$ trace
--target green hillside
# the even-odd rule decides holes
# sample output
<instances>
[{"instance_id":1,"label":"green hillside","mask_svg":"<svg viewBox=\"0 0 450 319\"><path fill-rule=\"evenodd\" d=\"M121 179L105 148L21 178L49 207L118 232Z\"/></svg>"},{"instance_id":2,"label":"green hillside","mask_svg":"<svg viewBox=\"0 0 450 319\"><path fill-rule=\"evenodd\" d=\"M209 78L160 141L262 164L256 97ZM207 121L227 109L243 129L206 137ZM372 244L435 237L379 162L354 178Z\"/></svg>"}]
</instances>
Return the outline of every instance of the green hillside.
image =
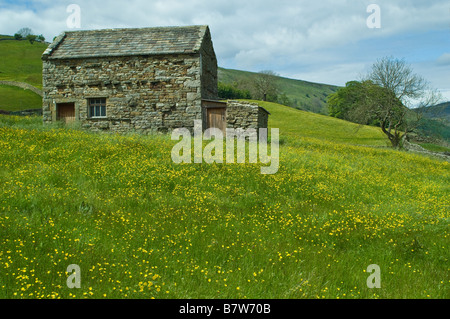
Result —
<instances>
[{"instance_id":1,"label":"green hillside","mask_svg":"<svg viewBox=\"0 0 450 319\"><path fill-rule=\"evenodd\" d=\"M321 114L328 115L328 109L326 101L329 94L334 93L339 87L329 85L290 79L280 77L276 77L278 86L281 94L285 93L289 102L284 104L295 108ZM450 111L449 102L427 108L423 113L424 117L417 129L422 135L427 137L429 142L433 142L430 148L428 143L424 144L426 148L431 150L440 149L446 149L450 140ZM249 83L256 74L251 72L219 68L219 82L231 85L236 85L240 83Z\"/></svg>"},{"instance_id":2,"label":"green hillside","mask_svg":"<svg viewBox=\"0 0 450 319\"><path fill-rule=\"evenodd\" d=\"M292 107L317 113L328 114L326 103L326 99L328 95L335 92L338 87L325 84L314 83L280 77L277 77L277 85L281 94L285 94L290 101ZM218 69L218 81L227 84L233 84L241 82L249 82L255 75L255 73L244 71L220 68Z\"/></svg>"},{"instance_id":3,"label":"green hillside","mask_svg":"<svg viewBox=\"0 0 450 319\"><path fill-rule=\"evenodd\" d=\"M433 119L441 120L445 120L450 123L450 100L449 102L441 103L437 105L431 106L425 109L418 109L418 111L422 112L425 117Z\"/></svg>"},{"instance_id":4,"label":"green hillside","mask_svg":"<svg viewBox=\"0 0 450 319\"><path fill-rule=\"evenodd\" d=\"M260 105L271 113L269 123L271 127L282 128L283 136L288 137L294 141L299 141L304 138L311 138L334 142L361 145L368 145L381 147L390 146L389 142L379 128L368 126L363 126L335 118L309 112L294 109L290 107L282 106L276 103L257 101L251 101Z\"/></svg>"},{"instance_id":5,"label":"green hillside","mask_svg":"<svg viewBox=\"0 0 450 319\"><path fill-rule=\"evenodd\" d=\"M419 112L423 118L422 119L418 129L423 135L428 137L431 141L436 140L438 144L441 144L440 147L436 145L435 146L431 145L431 148L437 146L437 148L446 149L450 146L450 102L440 103L440 104L424 108L420 108L412 110L412 112ZM427 142L423 146L431 150Z\"/></svg>"},{"instance_id":6,"label":"green hillside","mask_svg":"<svg viewBox=\"0 0 450 319\"><path fill-rule=\"evenodd\" d=\"M13 86L5 85L0 85L0 110L7 111L18 111L32 109L38 109L42 107L42 97L35 93L30 90L25 90L21 88Z\"/></svg>"},{"instance_id":7,"label":"green hillside","mask_svg":"<svg viewBox=\"0 0 450 319\"><path fill-rule=\"evenodd\" d=\"M5 40L0 42L0 80L7 80L27 83L39 88L42 88L42 65L41 56L49 44L36 42L32 44L29 41Z\"/></svg>"},{"instance_id":8,"label":"green hillside","mask_svg":"<svg viewBox=\"0 0 450 319\"><path fill-rule=\"evenodd\" d=\"M49 44L36 42L32 44L28 41L18 41L9 36L2 35L0 38L0 81L11 81L24 82L32 85L38 88L42 88L42 66L41 55ZM42 104L42 100L40 96L29 90L25 90L14 86L4 85L0 85L0 110L7 111L15 111L40 108Z\"/></svg>"},{"instance_id":9,"label":"green hillside","mask_svg":"<svg viewBox=\"0 0 450 319\"><path fill-rule=\"evenodd\" d=\"M243 298L258 299L281 298L330 298L334 299L387 298L427 298L448 299L450 295L449 269L450 173L449 162L383 147L389 143L376 128L356 126L347 122L271 103L262 103L271 113L269 125L280 130L279 171L273 175L260 175L260 169L267 164L173 164L171 152L175 143L168 135L102 134L55 126L43 126L40 117L0 116L0 266L0 298ZM81 289L68 289L66 268L69 264L79 265L81 272ZM374 264L381 268L381 289L369 289L367 267Z\"/></svg>"}]
</instances>

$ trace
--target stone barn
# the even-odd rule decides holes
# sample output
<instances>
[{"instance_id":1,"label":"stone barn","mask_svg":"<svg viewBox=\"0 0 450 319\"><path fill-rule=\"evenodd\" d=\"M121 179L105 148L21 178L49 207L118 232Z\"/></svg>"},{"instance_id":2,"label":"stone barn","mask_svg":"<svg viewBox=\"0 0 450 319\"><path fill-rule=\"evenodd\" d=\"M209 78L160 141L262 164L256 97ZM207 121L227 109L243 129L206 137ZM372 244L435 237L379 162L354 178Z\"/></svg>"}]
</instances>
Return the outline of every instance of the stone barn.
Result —
<instances>
[{"instance_id":1,"label":"stone barn","mask_svg":"<svg viewBox=\"0 0 450 319\"><path fill-rule=\"evenodd\" d=\"M254 128L267 127L268 112L256 105L234 101L224 102L218 101L217 84L217 60L208 26L189 26L128 29L114 29L64 32L58 36L42 55L43 65L43 122L48 123L59 121L67 122L79 121L83 128L94 130L108 130L118 132L166 132L183 127L193 129L195 120L202 120L204 129L211 127Z\"/></svg>"}]
</instances>

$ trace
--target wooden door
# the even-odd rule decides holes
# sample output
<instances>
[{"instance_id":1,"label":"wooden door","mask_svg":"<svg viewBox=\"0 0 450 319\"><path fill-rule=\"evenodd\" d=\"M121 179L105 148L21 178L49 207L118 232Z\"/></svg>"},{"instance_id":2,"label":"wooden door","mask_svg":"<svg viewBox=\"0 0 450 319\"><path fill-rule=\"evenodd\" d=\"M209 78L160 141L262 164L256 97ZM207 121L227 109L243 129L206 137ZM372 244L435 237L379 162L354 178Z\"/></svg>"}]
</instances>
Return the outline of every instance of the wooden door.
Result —
<instances>
[{"instance_id":1,"label":"wooden door","mask_svg":"<svg viewBox=\"0 0 450 319\"><path fill-rule=\"evenodd\" d=\"M226 127L227 129L226 120L226 108L208 108L207 111L207 128L217 128L221 130L224 137L226 134Z\"/></svg>"},{"instance_id":2,"label":"wooden door","mask_svg":"<svg viewBox=\"0 0 450 319\"><path fill-rule=\"evenodd\" d=\"M75 107L74 103L61 103L57 104L57 116L58 120L60 120L66 123L66 124L75 121Z\"/></svg>"}]
</instances>

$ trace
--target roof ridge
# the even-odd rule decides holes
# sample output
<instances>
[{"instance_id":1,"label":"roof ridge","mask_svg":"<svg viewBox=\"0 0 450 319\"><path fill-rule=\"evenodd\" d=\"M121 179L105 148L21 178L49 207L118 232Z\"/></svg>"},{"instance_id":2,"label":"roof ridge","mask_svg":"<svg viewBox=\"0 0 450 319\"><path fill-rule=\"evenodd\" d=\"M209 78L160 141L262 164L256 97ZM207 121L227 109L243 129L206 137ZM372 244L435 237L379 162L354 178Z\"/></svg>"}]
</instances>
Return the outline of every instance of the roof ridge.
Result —
<instances>
[{"instance_id":1,"label":"roof ridge","mask_svg":"<svg viewBox=\"0 0 450 319\"><path fill-rule=\"evenodd\" d=\"M150 55L194 53L200 51L209 29L208 25L192 25L188 26L133 28L124 28L68 31L64 32L53 41L42 55L42 59L63 59L97 57Z\"/></svg>"},{"instance_id":2,"label":"roof ridge","mask_svg":"<svg viewBox=\"0 0 450 319\"><path fill-rule=\"evenodd\" d=\"M190 25L186 26L166 26L148 27L138 28L140 27L126 28L128 27L122 28L109 28L99 29L81 30L77 30L63 31L66 33L79 33L110 32L131 31L143 31L154 30L173 29L177 29L200 28L204 28L204 29L208 28L208 25Z\"/></svg>"}]
</instances>

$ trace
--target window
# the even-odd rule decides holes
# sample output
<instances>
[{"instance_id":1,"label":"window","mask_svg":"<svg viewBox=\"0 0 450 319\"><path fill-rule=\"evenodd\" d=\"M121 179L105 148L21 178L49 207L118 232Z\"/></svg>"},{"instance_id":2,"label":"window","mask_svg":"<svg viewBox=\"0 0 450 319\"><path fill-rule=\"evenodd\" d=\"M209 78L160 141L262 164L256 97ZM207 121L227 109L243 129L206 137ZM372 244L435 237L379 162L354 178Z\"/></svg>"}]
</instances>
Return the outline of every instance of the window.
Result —
<instances>
[{"instance_id":1,"label":"window","mask_svg":"<svg viewBox=\"0 0 450 319\"><path fill-rule=\"evenodd\" d=\"M94 99L89 99L89 116L92 118L102 117L106 117L106 98L92 98Z\"/></svg>"}]
</instances>

